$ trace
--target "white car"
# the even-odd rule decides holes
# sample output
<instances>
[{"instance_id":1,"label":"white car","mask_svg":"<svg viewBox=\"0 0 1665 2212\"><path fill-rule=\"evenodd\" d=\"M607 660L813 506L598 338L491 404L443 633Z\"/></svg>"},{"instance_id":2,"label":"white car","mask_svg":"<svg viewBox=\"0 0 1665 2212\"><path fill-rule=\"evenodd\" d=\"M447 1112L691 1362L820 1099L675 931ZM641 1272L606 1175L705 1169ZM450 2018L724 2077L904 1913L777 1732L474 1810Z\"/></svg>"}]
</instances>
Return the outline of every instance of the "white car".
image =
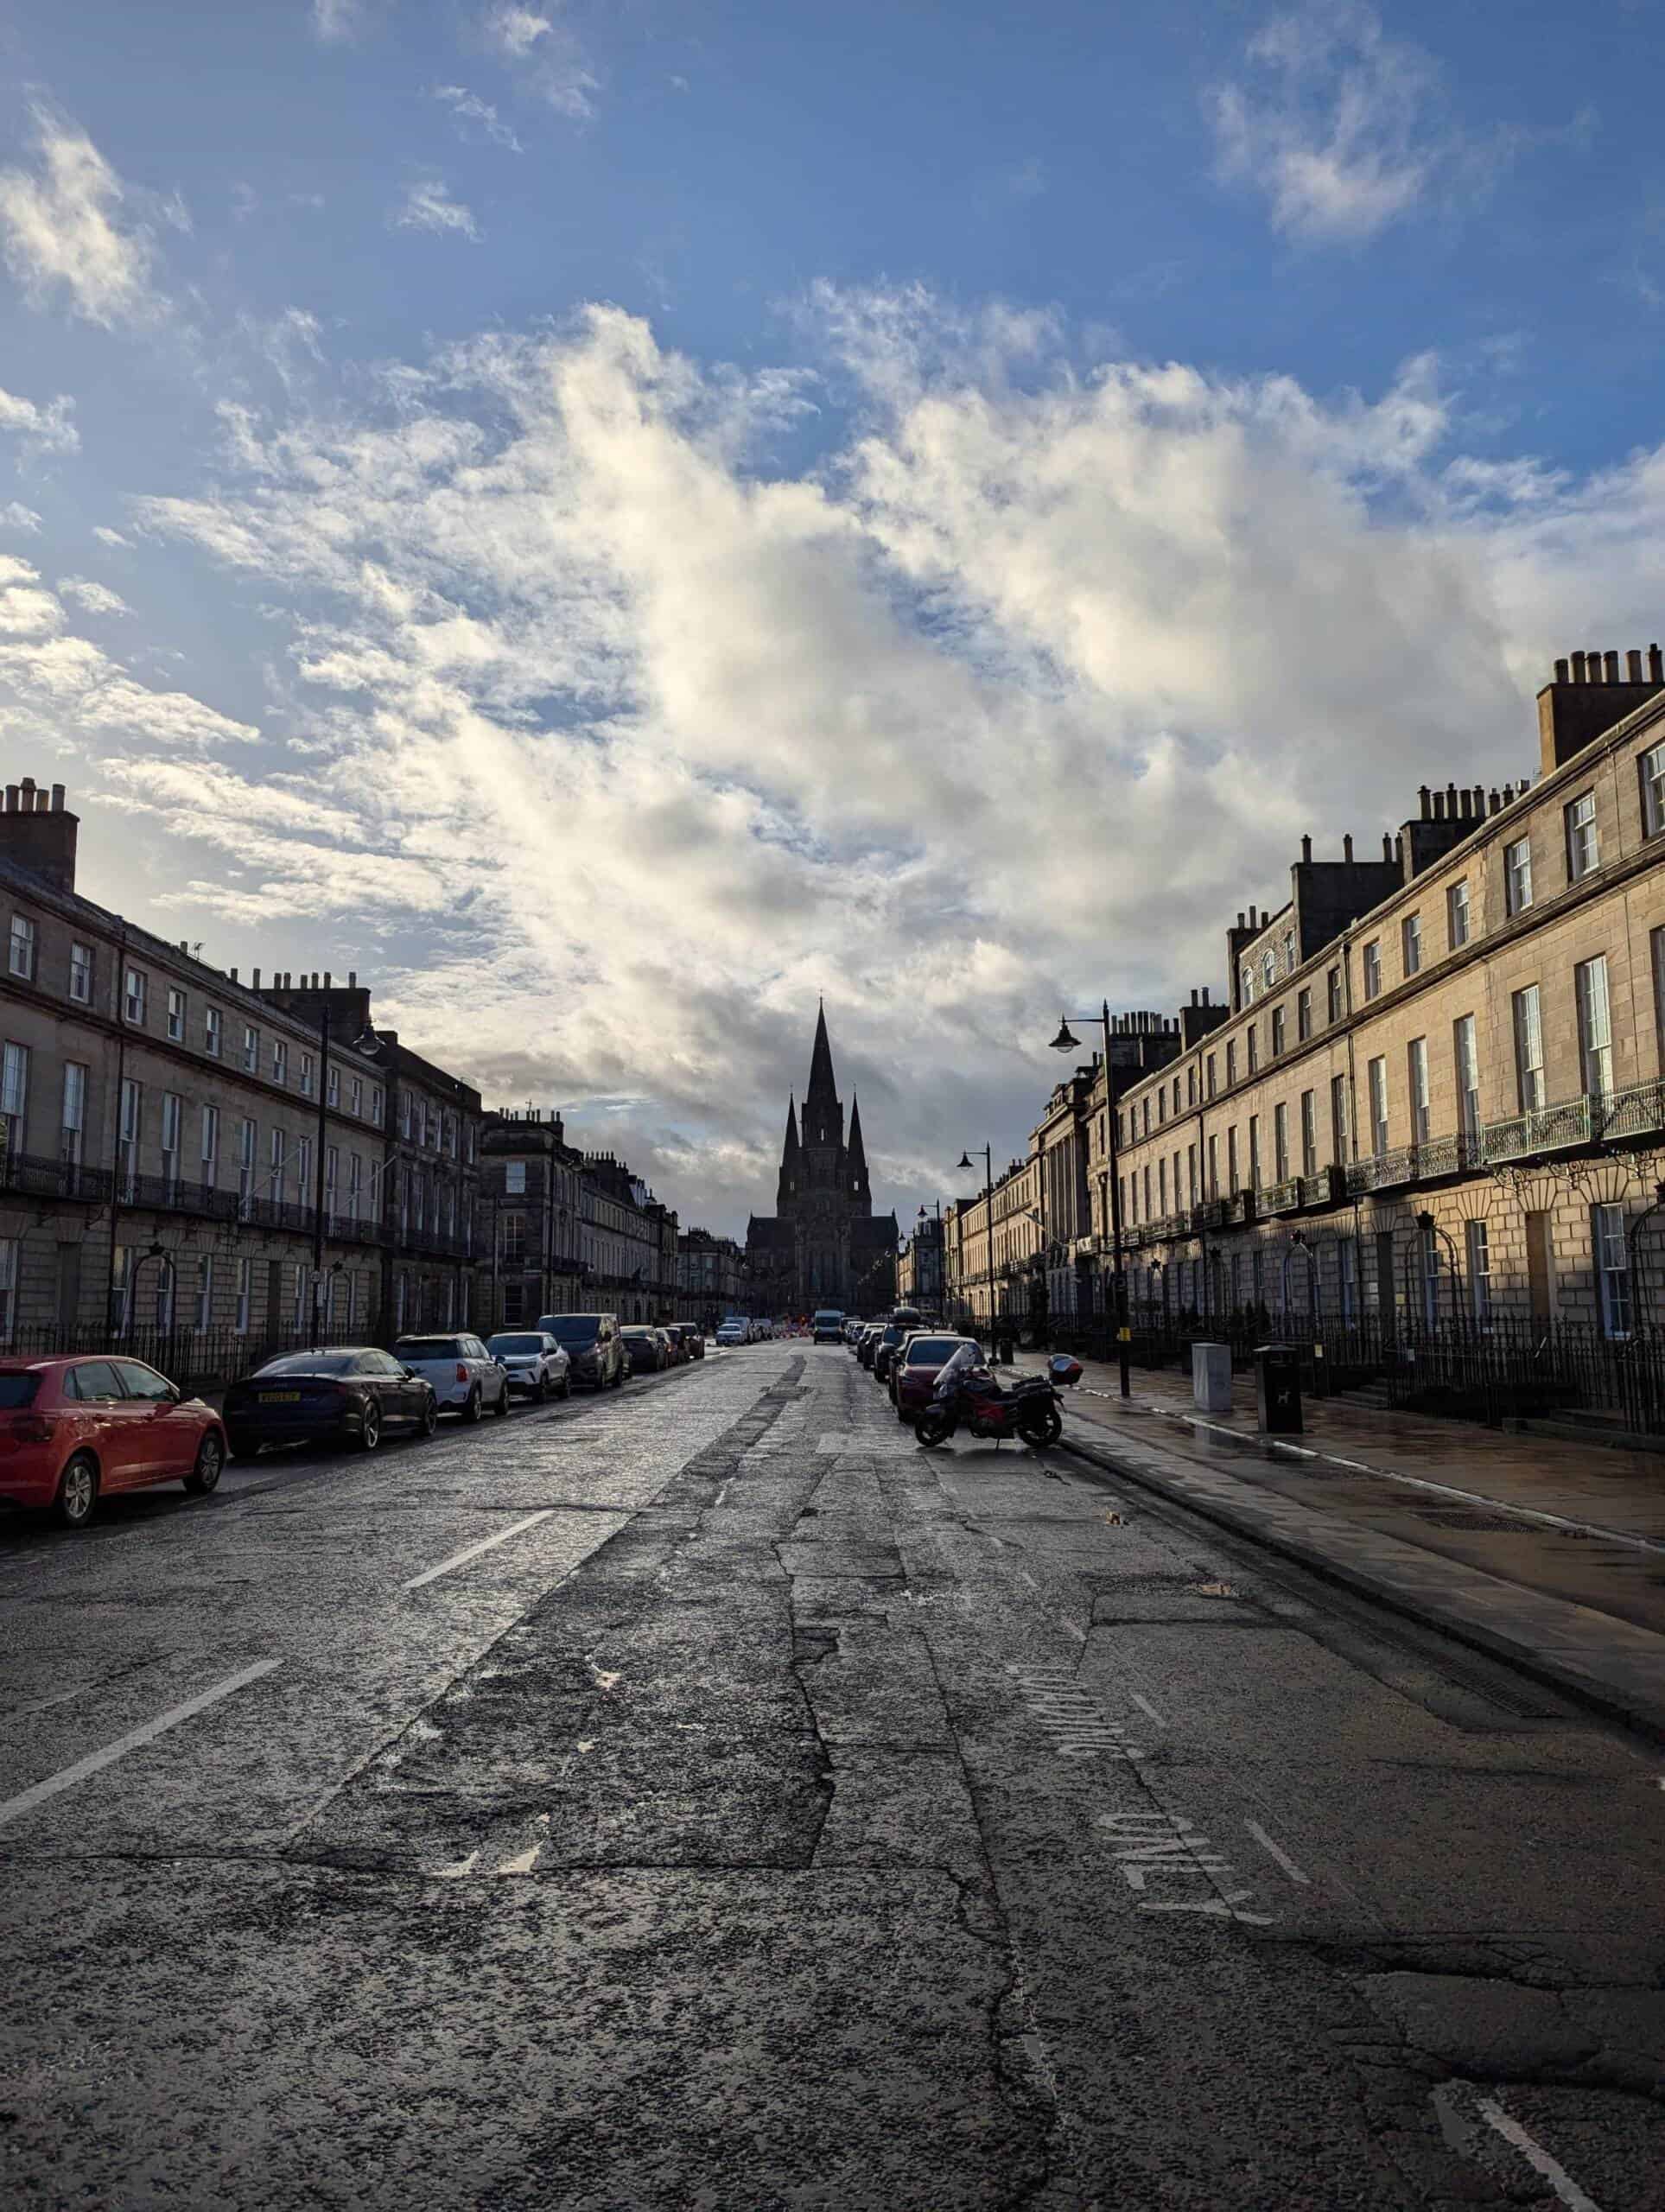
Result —
<instances>
[{"instance_id":1,"label":"white car","mask_svg":"<svg viewBox=\"0 0 1665 2212\"><path fill-rule=\"evenodd\" d=\"M716 1331L715 1341L719 1347L732 1347L743 1345L748 1341L747 1325L743 1319L731 1319L722 1322Z\"/></svg>"},{"instance_id":2,"label":"white car","mask_svg":"<svg viewBox=\"0 0 1665 2212\"><path fill-rule=\"evenodd\" d=\"M545 1332L531 1331L505 1331L493 1335L487 1342L486 1351L505 1368L510 1389L539 1402L571 1396L570 1361L568 1352L555 1338Z\"/></svg>"},{"instance_id":3,"label":"white car","mask_svg":"<svg viewBox=\"0 0 1665 2212\"><path fill-rule=\"evenodd\" d=\"M456 1411L465 1422L477 1422L487 1408L501 1416L509 1414L511 1402L508 1371L476 1335L463 1332L399 1338L393 1347L393 1357L432 1384L440 1411Z\"/></svg>"}]
</instances>

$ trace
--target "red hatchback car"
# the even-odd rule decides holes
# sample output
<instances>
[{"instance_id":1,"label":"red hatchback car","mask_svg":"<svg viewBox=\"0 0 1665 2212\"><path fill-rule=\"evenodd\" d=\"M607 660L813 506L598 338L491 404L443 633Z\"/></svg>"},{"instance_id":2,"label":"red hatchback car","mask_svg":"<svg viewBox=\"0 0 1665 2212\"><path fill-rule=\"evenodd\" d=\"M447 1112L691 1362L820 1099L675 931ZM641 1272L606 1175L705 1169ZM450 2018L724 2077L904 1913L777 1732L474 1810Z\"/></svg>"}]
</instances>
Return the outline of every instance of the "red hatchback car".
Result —
<instances>
[{"instance_id":1,"label":"red hatchback car","mask_svg":"<svg viewBox=\"0 0 1665 2212\"><path fill-rule=\"evenodd\" d=\"M79 1529L90 1520L100 1495L181 1480L188 1492L204 1496L216 1487L227 1452L218 1415L201 1400L189 1399L157 1371L136 1359L109 1357L0 1359L0 1500L19 1506L49 1509L63 1525Z\"/></svg>"}]
</instances>

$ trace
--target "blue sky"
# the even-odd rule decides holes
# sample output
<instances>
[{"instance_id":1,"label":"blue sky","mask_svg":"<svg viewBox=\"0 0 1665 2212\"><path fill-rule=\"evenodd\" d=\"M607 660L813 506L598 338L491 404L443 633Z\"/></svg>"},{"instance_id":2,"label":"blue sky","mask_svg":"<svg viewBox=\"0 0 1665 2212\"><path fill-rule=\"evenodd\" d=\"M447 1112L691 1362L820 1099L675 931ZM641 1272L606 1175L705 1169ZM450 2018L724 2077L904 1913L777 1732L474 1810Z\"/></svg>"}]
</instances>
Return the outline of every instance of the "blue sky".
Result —
<instances>
[{"instance_id":1,"label":"blue sky","mask_svg":"<svg viewBox=\"0 0 1665 2212\"><path fill-rule=\"evenodd\" d=\"M1556 652L1659 634L1665 179L1656 125L1658 0L1383 10L1343 5L554 5L554 0L255 0L241 7L21 6L0 37L0 707L11 769L70 782L85 812L86 887L232 963L372 971L404 1031L501 1096L539 1096L639 1165L685 1213L730 1228L769 1202L785 1085L802 1077L816 993L825 990L847 1089L859 1083L875 1181L906 1211L944 1189L939 1117L1014 1150L1048 1082L1045 1008L1063 994L1159 1006L1217 975L1224 910L1274 897L1300 831L1325 844L1400 820L1416 780L1466 754L1479 781L1531 766L1529 693Z\"/></svg>"}]
</instances>

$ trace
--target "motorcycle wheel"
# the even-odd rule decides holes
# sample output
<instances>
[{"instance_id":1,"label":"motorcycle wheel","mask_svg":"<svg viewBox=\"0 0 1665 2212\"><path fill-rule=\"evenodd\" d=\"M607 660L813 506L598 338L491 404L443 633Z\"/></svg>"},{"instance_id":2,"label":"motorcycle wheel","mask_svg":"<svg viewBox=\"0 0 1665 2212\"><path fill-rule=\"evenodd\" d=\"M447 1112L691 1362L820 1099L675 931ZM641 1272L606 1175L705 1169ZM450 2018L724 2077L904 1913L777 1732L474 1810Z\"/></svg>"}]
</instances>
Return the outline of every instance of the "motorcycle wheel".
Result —
<instances>
[{"instance_id":1,"label":"motorcycle wheel","mask_svg":"<svg viewBox=\"0 0 1665 2212\"><path fill-rule=\"evenodd\" d=\"M1048 1404L1026 1415L1019 1426L1019 1433L1026 1442L1036 1446L1046 1446L1055 1444L1060 1437L1062 1427L1061 1417L1056 1406Z\"/></svg>"},{"instance_id":2,"label":"motorcycle wheel","mask_svg":"<svg viewBox=\"0 0 1665 2212\"><path fill-rule=\"evenodd\" d=\"M951 1417L931 1409L922 1412L914 1423L915 1436L922 1446L931 1448L946 1442L953 1432L954 1424Z\"/></svg>"}]
</instances>

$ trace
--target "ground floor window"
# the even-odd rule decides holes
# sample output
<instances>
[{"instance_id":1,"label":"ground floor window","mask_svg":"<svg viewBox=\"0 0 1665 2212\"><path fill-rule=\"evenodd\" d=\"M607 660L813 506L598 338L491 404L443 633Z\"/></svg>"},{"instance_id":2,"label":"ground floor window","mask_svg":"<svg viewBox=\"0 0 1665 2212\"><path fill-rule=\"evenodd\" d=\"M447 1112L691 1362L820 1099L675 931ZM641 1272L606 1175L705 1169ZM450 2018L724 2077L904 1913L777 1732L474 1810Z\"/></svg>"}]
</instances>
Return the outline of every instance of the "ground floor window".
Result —
<instances>
[{"instance_id":1,"label":"ground floor window","mask_svg":"<svg viewBox=\"0 0 1665 2212\"><path fill-rule=\"evenodd\" d=\"M1340 1317L1344 1325L1352 1325L1358 1319L1358 1254L1357 1240L1350 1238L1339 1239L1338 1249L1338 1282Z\"/></svg>"},{"instance_id":2,"label":"ground floor window","mask_svg":"<svg viewBox=\"0 0 1665 2212\"><path fill-rule=\"evenodd\" d=\"M248 1334L251 1324L251 1293L253 1262L247 1257L238 1260L234 1331L240 1336Z\"/></svg>"},{"instance_id":3,"label":"ground floor window","mask_svg":"<svg viewBox=\"0 0 1665 2212\"><path fill-rule=\"evenodd\" d=\"M1609 1204L1592 1208L1592 1248L1598 1283L1601 1326L1609 1338L1629 1338L1632 1326L1631 1293L1624 1207Z\"/></svg>"},{"instance_id":4,"label":"ground floor window","mask_svg":"<svg viewBox=\"0 0 1665 2212\"><path fill-rule=\"evenodd\" d=\"M16 1332L19 1252L19 1239L0 1237L0 1343L10 1344Z\"/></svg>"},{"instance_id":5,"label":"ground floor window","mask_svg":"<svg viewBox=\"0 0 1665 2212\"><path fill-rule=\"evenodd\" d=\"M1476 1323L1484 1324L1490 1320L1491 1311L1491 1291L1488 1224L1483 1220L1471 1220L1465 1225L1466 1257L1472 1316Z\"/></svg>"},{"instance_id":6,"label":"ground floor window","mask_svg":"<svg viewBox=\"0 0 1665 2212\"><path fill-rule=\"evenodd\" d=\"M194 1317L194 1325L198 1332L207 1331L212 1325L213 1312L213 1264L212 1255L207 1253L199 1255Z\"/></svg>"}]
</instances>

